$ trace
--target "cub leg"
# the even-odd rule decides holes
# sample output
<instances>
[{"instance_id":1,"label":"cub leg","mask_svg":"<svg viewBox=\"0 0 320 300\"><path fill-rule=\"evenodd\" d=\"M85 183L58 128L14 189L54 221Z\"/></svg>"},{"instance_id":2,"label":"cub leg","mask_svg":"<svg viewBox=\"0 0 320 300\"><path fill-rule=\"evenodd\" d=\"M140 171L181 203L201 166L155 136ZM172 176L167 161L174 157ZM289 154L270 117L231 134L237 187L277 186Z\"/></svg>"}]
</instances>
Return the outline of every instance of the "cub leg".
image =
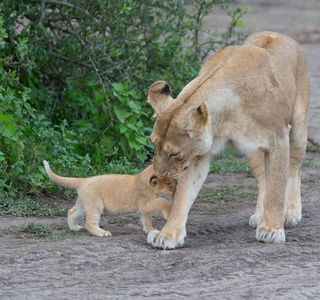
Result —
<instances>
[{"instance_id":1,"label":"cub leg","mask_svg":"<svg viewBox=\"0 0 320 300\"><path fill-rule=\"evenodd\" d=\"M141 213L140 217L143 227L144 232L147 234L151 231L155 230L155 228L153 228L152 223L152 215L142 215Z\"/></svg>"},{"instance_id":2,"label":"cub leg","mask_svg":"<svg viewBox=\"0 0 320 300\"><path fill-rule=\"evenodd\" d=\"M78 225L78 220L84 217L84 209L80 199L78 199L74 207L69 210L68 215L68 223L70 230L77 231L78 231L84 228L83 227Z\"/></svg>"},{"instance_id":3,"label":"cub leg","mask_svg":"<svg viewBox=\"0 0 320 300\"><path fill-rule=\"evenodd\" d=\"M292 127L290 133L290 148L288 180L286 194L285 217L285 226L295 226L300 221L302 217L301 210L301 194L300 190L301 180L300 181L301 164L305 154L307 142L307 133L306 118L299 118L294 115L292 119Z\"/></svg>"},{"instance_id":4,"label":"cub leg","mask_svg":"<svg viewBox=\"0 0 320 300\"><path fill-rule=\"evenodd\" d=\"M189 211L201 187L207 176L210 166L211 154L200 156L195 158L184 172L180 175L171 210L168 220L162 231L151 231L148 235L147 241L155 247L160 247L164 249L169 248L171 249L183 245L186 234L186 223Z\"/></svg>"},{"instance_id":5,"label":"cub leg","mask_svg":"<svg viewBox=\"0 0 320 300\"><path fill-rule=\"evenodd\" d=\"M275 149L273 149L269 152L265 154L266 187L264 202L264 212L260 223L256 230L256 237L258 241L281 243L285 241L284 222L284 217L285 195L288 175L289 153L289 138L277 141L275 141Z\"/></svg>"},{"instance_id":6,"label":"cub leg","mask_svg":"<svg viewBox=\"0 0 320 300\"><path fill-rule=\"evenodd\" d=\"M85 206L86 218L86 226L87 228L93 235L101 237L106 236L111 236L111 234L109 231L105 231L103 230L99 227L100 217L103 211L103 204L101 205L96 204L95 206L92 206L89 208L87 210Z\"/></svg>"},{"instance_id":7,"label":"cub leg","mask_svg":"<svg viewBox=\"0 0 320 300\"><path fill-rule=\"evenodd\" d=\"M144 215L152 215L156 212L158 211L162 211L162 212L166 220L170 214L171 206L167 200L163 198L157 198L149 201L140 205L139 206L140 213Z\"/></svg>"},{"instance_id":8,"label":"cub leg","mask_svg":"<svg viewBox=\"0 0 320 300\"><path fill-rule=\"evenodd\" d=\"M143 230L148 234L150 231L155 230L152 226L152 215L156 212L161 210L164 216L166 220L167 219L170 213L171 207L169 203L166 199L161 198L157 198L149 201L139 206L139 208L141 215L141 219L143 226Z\"/></svg>"},{"instance_id":9,"label":"cub leg","mask_svg":"<svg viewBox=\"0 0 320 300\"><path fill-rule=\"evenodd\" d=\"M261 152L253 155L247 155L248 162L251 169L256 180L258 192L258 197L255 212L250 218L249 223L250 226L254 228L258 227L259 225L264 212L264 201L266 185L265 168L265 160L264 153Z\"/></svg>"}]
</instances>

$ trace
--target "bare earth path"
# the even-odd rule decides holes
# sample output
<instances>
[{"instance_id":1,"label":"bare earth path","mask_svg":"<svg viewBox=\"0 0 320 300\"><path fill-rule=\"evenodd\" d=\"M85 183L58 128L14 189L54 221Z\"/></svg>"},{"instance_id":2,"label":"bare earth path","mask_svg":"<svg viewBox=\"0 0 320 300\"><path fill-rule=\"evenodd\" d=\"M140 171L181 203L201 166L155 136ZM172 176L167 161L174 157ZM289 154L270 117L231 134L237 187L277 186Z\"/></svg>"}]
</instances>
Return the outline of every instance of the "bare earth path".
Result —
<instances>
[{"instance_id":1,"label":"bare earth path","mask_svg":"<svg viewBox=\"0 0 320 300\"><path fill-rule=\"evenodd\" d=\"M0 217L0 299L141 299L145 298L158 299L320 299L320 153L307 152L302 172L302 190L303 218L296 228L286 228L287 242L280 245L257 243L253 229L248 226L249 217L254 211L256 192L254 180L241 174L210 174L199 197L191 210L187 225L188 234L184 247L170 251L157 250L146 244L146 236L142 231L139 221L134 217L102 217L102 226L113 233L111 238L95 238L85 231L74 233L68 231L66 217L36 218ZM247 16L247 31L271 30L286 33L300 40L307 57L311 83L311 100L309 112L309 137L320 143L320 40L318 36L320 25L320 5L318 0L294 1L258 1L238 1L235 5L252 5L252 14ZM17 232L20 228L33 221L49 225L55 232L47 239L31 238ZM164 225L164 219L157 217L154 222L159 229ZM60 203L70 208L75 201L62 199ZM252 20L258 20L256 26Z\"/></svg>"}]
</instances>

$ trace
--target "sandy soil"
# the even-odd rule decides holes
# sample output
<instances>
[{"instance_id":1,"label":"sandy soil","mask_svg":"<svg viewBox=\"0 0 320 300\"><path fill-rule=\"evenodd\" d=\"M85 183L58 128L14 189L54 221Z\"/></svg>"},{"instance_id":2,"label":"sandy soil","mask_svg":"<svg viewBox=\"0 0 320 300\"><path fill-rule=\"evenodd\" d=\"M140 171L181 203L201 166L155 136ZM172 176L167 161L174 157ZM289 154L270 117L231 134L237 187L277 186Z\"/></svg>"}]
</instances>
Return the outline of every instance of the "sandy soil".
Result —
<instances>
[{"instance_id":1,"label":"sandy soil","mask_svg":"<svg viewBox=\"0 0 320 300\"><path fill-rule=\"evenodd\" d=\"M255 231L248 226L248 220L254 210L256 193L254 178L247 178L242 174L209 174L205 184L189 215L187 226L188 235L183 248L172 250L158 250L148 245L139 221L136 217L102 217L101 225L114 235L109 238L95 238L85 231L78 233L68 231L66 217L34 218L0 217L0 299L140 299L148 297L154 299L315 299L320 298L320 227L319 223L320 205L320 153L307 152L302 172L302 189L303 219L296 227L286 229L287 242L279 245L258 243L255 239ZM300 40L307 57L312 88L309 115L309 135L315 141L320 142L320 83L319 79L320 57L319 53L320 45L317 34L320 23L320 5L318 0L296 1L258 1L249 1L237 0L236 5L249 5L252 9L245 19L249 26L243 30L250 32L267 29L288 34ZM18 232L20 228L31 222L49 224L53 231L47 238L34 238ZM157 215L153 220L160 230L166 221ZM72 207L74 200L59 199L64 207ZM219 196L213 197L211 192L215 192Z\"/></svg>"}]
</instances>

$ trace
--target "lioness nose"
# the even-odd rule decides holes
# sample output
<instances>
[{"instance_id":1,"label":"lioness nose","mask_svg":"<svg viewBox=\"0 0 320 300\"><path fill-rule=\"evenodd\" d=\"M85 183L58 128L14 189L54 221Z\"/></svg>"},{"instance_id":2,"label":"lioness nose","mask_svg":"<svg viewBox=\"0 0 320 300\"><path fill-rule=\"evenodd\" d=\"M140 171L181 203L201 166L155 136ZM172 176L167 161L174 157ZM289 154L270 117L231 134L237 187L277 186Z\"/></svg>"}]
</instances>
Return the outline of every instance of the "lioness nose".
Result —
<instances>
[{"instance_id":1,"label":"lioness nose","mask_svg":"<svg viewBox=\"0 0 320 300\"><path fill-rule=\"evenodd\" d=\"M167 176L168 172L168 170L165 170L168 168L164 168L166 167L161 164L155 163L154 164L154 169L156 173L160 176Z\"/></svg>"}]
</instances>

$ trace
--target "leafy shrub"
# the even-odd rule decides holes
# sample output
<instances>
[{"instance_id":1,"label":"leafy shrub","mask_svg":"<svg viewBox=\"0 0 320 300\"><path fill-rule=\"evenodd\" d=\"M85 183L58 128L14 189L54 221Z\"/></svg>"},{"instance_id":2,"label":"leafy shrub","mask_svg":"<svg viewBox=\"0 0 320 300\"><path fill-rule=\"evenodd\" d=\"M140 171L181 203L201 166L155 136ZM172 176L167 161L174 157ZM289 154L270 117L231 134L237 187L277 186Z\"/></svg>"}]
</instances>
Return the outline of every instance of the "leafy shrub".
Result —
<instances>
[{"instance_id":1,"label":"leafy shrub","mask_svg":"<svg viewBox=\"0 0 320 300\"><path fill-rule=\"evenodd\" d=\"M195 77L198 70L209 53L230 44L238 44L239 36L234 33L235 28L242 25L241 15L246 11L239 8L234 11L229 8L230 0L161 1L157 0L96 1L72 0L68 1L52 0L2 0L0 4L1 15L0 20L0 151L0 196L8 192L15 194L17 189L23 193L37 193L44 188L56 191L48 180L42 164L43 158L53 162L57 174L83 177L116 170L128 172L141 170L152 156L153 148L148 139L153 124L151 107L146 103L146 94L151 83L162 78L175 86L173 91L180 91L187 82ZM216 8L224 10L230 17L230 24L225 33L213 34L202 25L203 18ZM204 33L209 38L203 44L201 38Z\"/></svg>"}]
</instances>

